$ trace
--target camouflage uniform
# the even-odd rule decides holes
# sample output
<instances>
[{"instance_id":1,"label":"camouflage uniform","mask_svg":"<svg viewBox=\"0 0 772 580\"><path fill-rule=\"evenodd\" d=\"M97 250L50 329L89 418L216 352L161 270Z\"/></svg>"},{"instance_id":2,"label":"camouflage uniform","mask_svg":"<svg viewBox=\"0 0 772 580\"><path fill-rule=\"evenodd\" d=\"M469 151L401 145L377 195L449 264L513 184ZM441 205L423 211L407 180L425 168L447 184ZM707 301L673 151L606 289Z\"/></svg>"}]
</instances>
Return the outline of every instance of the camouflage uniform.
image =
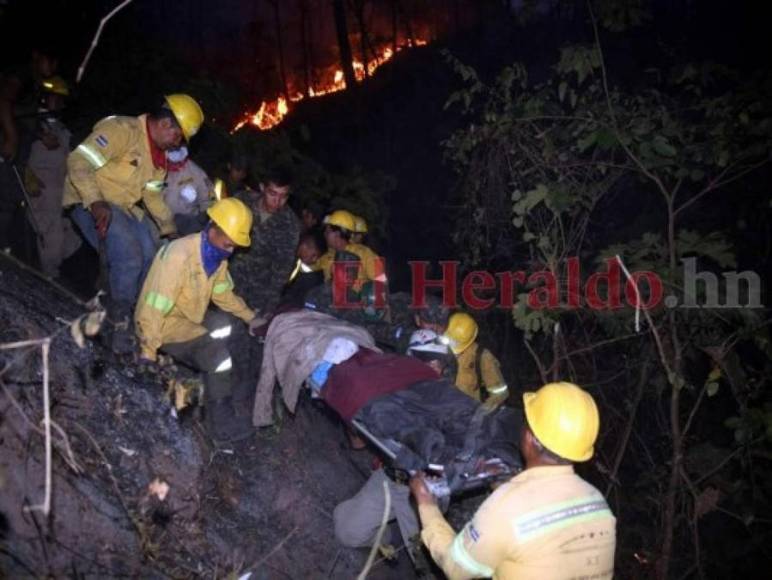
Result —
<instances>
[{"instance_id":1,"label":"camouflage uniform","mask_svg":"<svg viewBox=\"0 0 772 580\"><path fill-rule=\"evenodd\" d=\"M264 219L258 208L261 193L250 190L239 192L239 197L254 211L254 220L251 232L251 247L237 250L231 262L230 272L245 301L262 314L270 314L278 305L282 291L295 265L295 255L300 233L301 223L290 206L285 206L278 212Z\"/></svg>"}]
</instances>

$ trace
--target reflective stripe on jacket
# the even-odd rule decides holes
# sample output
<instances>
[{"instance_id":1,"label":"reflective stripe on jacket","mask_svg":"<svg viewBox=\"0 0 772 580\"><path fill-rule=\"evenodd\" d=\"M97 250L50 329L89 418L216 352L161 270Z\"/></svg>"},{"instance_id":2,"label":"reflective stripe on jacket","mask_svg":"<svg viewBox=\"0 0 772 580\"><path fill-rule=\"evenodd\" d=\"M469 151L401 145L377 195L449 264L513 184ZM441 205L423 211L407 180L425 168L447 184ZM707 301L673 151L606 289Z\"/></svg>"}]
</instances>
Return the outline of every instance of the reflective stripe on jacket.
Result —
<instances>
[{"instance_id":1,"label":"reflective stripe on jacket","mask_svg":"<svg viewBox=\"0 0 772 580\"><path fill-rule=\"evenodd\" d=\"M145 214L138 205L141 200L158 225L162 235L175 232L173 217L162 196L166 171L155 167L152 160L145 114L138 117L109 117L97 123L93 131L67 158L68 173L65 187L63 203L65 207L80 203L87 209L95 201L106 201L118 206L139 219Z\"/></svg>"},{"instance_id":2,"label":"reflective stripe on jacket","mask_svg":"<svg viewBox=\"0 0 772 580\"><path fill-rule=\"evenodd\" d=\"M485 402L486 406L493 407L497 406L506 400L508 396L508 390L507 385L501 373L499 360L485 348L478 356L478 351L481 347L475 342L457 356L457 372L455 384L461 391L477 400L482 400L481 393L482 387L487 391L488 397Z\"/></svg>"},{"instance_id":3,"label":"reflective stripe on jacket","mask_svg":"<svg viewBox=\"0 0 772 580\"><path fill-rule=\"evenodd\" d=\"M575 474L571 465L529 468L500 487L486 499L460 533L456 534L435 505L420 505L419 511L423 529L422 539L436 561L451 580L487 577L498 579L539 580L579 578L609 579L613 578L616 520L600 492Z\"/></svg>"},{"instance_id":4,"label":"reflective stripe on jacket","mask_svg":"<svg viewBox=\"0 0 772 580\"><path fill-rule=\"evenodd\" d=\"M201 324L211 301L221 309L249 322L255 314L233 290L234 286L228 270L227 260L223 261L211 277L207 277L203 267L201 252L201 233L195 233L165 245L157 253L144 283L135 311L136 332L139 338L143 357L155 360L157 350L165 343L189 341L202 335L207 331Z\"/></svg>"}]
</instances>

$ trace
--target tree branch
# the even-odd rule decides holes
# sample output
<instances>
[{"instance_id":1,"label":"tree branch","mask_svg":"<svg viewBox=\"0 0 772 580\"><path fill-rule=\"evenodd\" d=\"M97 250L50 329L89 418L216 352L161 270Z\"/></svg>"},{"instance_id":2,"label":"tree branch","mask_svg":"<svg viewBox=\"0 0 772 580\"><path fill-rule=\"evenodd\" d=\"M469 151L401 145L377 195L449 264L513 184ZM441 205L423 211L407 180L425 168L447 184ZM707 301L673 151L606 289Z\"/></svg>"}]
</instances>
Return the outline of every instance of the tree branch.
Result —
<instances>
[{"instance_id":1,"label":"tree branch","mask_svg":"<svg viewBox=\"0 0 772 580\"><path fill-rule=\"evenodd\" d=\"M102 19L88 51L78 70L76 79L76 83L80 83L88 63L99 41L103 29L106 23L117 13L133 1L134 0L125 0L117 6Z\"/></svg>"},{"instance_id":2,"label":"tree branch","mask_svg":"<svg viewBox=\"0 0 772 580\"><path fill-rule=\"evenodd\" d=\"M607 74L604 55L599 35L596 19L590 1L588 0L587 4L593 28L595 41L599 54L599 59L603 86L609 112L617 139L620 145L631 160L636 164L643 174L655 183L665 198L669 200L670 194L660 178L649 170L622 140L618 122L613 107L608 86Z\"/></svg>"},{"instance_id":3,"label":"tree branch","mask_svg":"<svg viewBox=\"0 0 772 580\"><path fill-rule=\"evenodd\" d=\"M764 159L756 163L735 174L731 177L721 181L721 179L729 170L729 166L720 174L715 179L711 180L705 188L674 210L674 217L682 211L690 206L707 194L740 179L749 173L752 172L770 162L770 159Z\"/></svg>"},{"instance_id":4,"label":"tree branch","mask_svg":"<svg viewBox=\"0 0 772 580\"><path fill-rule=\"evenodd\" d=\"M534 361L536 365L540 375L543 384L549 383L548 376L543 364L531 346L529 341L524 337L524 342L526 347Z\"/></svg>"},{"instance_id":5,"label":"tree branch","mask_svg":"<svg viewBox=\"0 0 772 580\"><path fill-rule=\"evenodd\" d=\"M646 385L648 382L650 369L649 356L643 357L643 365L639 379L630 415L625 424L625 429L619 444L612 469L609 475L609 482L604 496L608 497L617 479L616 478L628 445L630 437L633 431L634 424L638 408L643 397Z\"/></svg>"}]
</instances>

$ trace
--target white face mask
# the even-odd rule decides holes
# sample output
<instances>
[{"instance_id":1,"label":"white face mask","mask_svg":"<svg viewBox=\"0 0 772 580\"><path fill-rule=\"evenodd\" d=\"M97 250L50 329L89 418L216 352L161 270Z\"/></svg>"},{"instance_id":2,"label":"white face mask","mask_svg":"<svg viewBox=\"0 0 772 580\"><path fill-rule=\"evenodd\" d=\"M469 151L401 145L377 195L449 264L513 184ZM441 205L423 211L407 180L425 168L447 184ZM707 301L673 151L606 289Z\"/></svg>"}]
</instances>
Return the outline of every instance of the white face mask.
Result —
<instances>
[{"instance_id":1,"label":"white face mask","mask_svg":"<svg viewBox=\"0 0 772 580\"><path fill-rule=\"evenodd\" d=\"M175 163L179 163L185 160L188 156L188 152L187 147L183 145L177 149L168 151L166 153L168 160Z\"/></svg>"}]
</instances>

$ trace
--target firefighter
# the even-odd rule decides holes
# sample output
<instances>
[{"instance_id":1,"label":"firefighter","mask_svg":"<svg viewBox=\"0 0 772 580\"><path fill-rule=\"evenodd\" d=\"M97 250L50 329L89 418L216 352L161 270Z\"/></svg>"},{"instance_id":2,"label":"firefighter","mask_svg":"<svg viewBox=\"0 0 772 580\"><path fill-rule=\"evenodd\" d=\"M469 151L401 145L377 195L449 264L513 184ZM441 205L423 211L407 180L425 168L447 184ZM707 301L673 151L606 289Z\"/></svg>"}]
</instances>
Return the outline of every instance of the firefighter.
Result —
<instances>
[{"instance_id":1,"label":"firefighter","mask_svg":"<svg viewBox=\"0 0 772 580\"><path fill-rule=\"evenodd\" d=\"M65 100L70 94L67 84L61 77L50 77L42 82L42 90L36 139L32 142L25 172L25 183L34 222L38 230L37 242L42 272L52 278L58 278L61 262L76 252L81 244L81 239L74 230L70 220L63 217L62 206L63 190L67 168L67 157L70 152L70 132L61 120L61 114L65 106Z\"/></svg>"},{"instance_id":2,"label":"firefighter","mask_svg":"<svg viewBox=\"0 0 772 580\"><path fill-rule=\"evenodd\" d=\"M132 352L134 347L128 321L142 283L155 254L156 246L149 218L140 206L144 205L163 236L176 236L176 230L172 214L162 197L167 168L166 151L177 148L196 134L205 118L197 102L188 95L174 94L166 97L163 105L153 113L136 117L109 117L96 124L92 133L70 154L63 202L65 207L72 207L71 217L91 245L100 252L101 261L108 270L110 301L110 318L116 325L112 340L113 350L119 353Z\"/></svg>"},{"instance_id":3,"label":"firefighter","mask_svg":"<svg viewBox=\"0 0 772 580\"><path fill-rule=\"evenodd\" d=\"M165 203L172 212L177 232L181 236L200 231L208 221L206 211L214 194L214 186L204 170L189 157L187 146L182 145L179 149L172 150L167 152L168 168L166 183L163 193Z\"/></svg>"},{"instance_id":4,"label":"firefighter","mask_svg":"<svg viewBox=\"0 0 772 580\"><path fill-rule=\"evenodd\" d=\"M554 578L611 578L613 574L616 521L604 498L597 489L574 473L573 463L590 460L593 454L599 426L599 414L592 396L572 383L561 382L546 385L534 393L525 393L523 397L526 420L520 434L520 447L525 463L525 470L495 490L484 502L459 534L455 533L442 514L422 475L412 478L410 487L417 504L422 528L421 537L435 561L451 580L486 577L548 580Z\"/></svg>"},{"instance_id":5,"label":"firefighter","mask_svg":"<svg viewBox=\"0 0 772 580\"><path fill-rule=\"evenodd\" d=\"M203 231L172 241L160 249L153 262L144 284L135 313L136 331L140 344L142 365L152 365L160 350L205 373L206 429L216 442L230 442L248 437L253 431L249 409L233 398L246 399L243 385L234 385L233 362L227 339L235 332L227 312L248 323L250 333L265 322L233 292L234 286L228 270L228 259L236 246L249 247L252 213L243 202L234 198L227 198L216 203L207 212L211 220ZM207 310L211 301L223 312Z\"/></svg>"},{"instance_id":6,"label":"firefighter","mask_svg":"<svg viewBox=\"0 0 772 580\"><path fill-rule=\"evenodd\" d=\"M448 344L456 357L457 365L456 386L463 392L479 401L483 401L485 406L492 409L504 402L508 397L508 387L501 373L499 361L492 353L477 342L478 326L475 320L467 313L459 312L450 315L447 328L441 339Z\"/></svg>"},{"instance_id":7,"label":"firefighter","mask_svg":"<svg viewBox=\"0 0 772 580\"><path fill-rule=\"evenodd\" d=\"M343 250L335 251L334 259L330 267L331 279L310 289L305 296L304 307L308 309L327 314L358 325L363 325L366 319L361 303L361 295L354 288L358 272L361 268L359 258L356 254Z\"/></svg>"},{"instance_id":8,"label":"firefighter","mask_svg":"<svg viewBox=\"0 0 772 580\"><path fill-rule=\"evenodd\" d=\"M20 183L26 168L31 145L37 136L40 100L43 94L44 82L56 74L58 67L58 52L43 41L32 50L29 65L0 70L0 251L12 248L16 255L30 261L34 260L33 243L25 226L30 222L24 215L24 207L27 201Z\"/></svg>"},{"instance_id":9,"label":"firefighter","mask_svg":"<svg viewBox=\"0 0 772 580\"><path fill-rule=\"evenodd\" d=\"M387 282L382 258L366 246L353 243L351 239L356 227L355 216L346 210L336 210L324 218L324 236L329 250L317 261L317 267L323 271L327 281L331 278L331 268L336 251L346 251L357 255L361 263L361 268L354 288L359 291L366 281Z\"/></svg>"},{"instance_id":10,"label":"firefighter","mask_svg":"<svg viewBox=\"0 0 772 580\"><path fill-rule=\"evenodd\" d=\"M368 232L368 226L366 220L360 216L354 215L355 224L354 225L354 231L351 237L351 242L355 244L364 244L365 238Z\"/></svg>"}]
</instances>

